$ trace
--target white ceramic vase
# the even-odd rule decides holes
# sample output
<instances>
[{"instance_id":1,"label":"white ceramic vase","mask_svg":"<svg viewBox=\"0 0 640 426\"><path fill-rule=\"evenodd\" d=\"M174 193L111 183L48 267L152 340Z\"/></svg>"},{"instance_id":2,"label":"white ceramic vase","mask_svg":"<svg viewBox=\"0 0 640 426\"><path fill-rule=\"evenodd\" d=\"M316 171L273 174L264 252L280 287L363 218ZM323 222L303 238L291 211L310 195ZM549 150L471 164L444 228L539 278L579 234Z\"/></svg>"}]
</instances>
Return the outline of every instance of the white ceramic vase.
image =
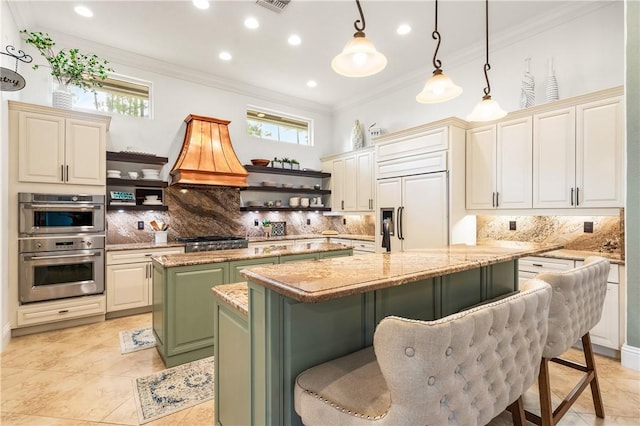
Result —
<instances>
[{"instance_id":1,"label":"white ceramic vase","mask_svg":"<svg viewBox=\"0 0 640 426\"><path fill-rule=\"evenodd\" d=\"M68 109L72 109L72 95L67 86L65 85L60 85L57 89L52 92L52 106L58 108Z\"/></svg>"},{"instance_id":2,"label":"white ceramic vase","mask_svg":"<svg viewBox=\"0 0 640 426\"><path fill-rule=\"evenodd\" d=\"M535 105L535 83L533 75L530 72L530 58L527 58L525 61L526 66L524 75L522 79L521 91L520 104L520 108L525 108L530 107Z\"/></svg>"},{"instance_id":3,"label":"white ceramic vase","mask_svg":"<svg viewBox=\"0 0 640 426\"><path fill-rule=\"evenodd\" d=\"M546 85L546 89L545 96L547 102L559 100L559 96L558 85L554 70L553 64L553 60L552 56L549 60L549 68L547 80Z\"/></svg>"},{"instance_id":4,"label":"white ceramic vase","mask_svg":"<svg viewBox=\"0 0 640 426\"><path fill-rule=\"evenodd\" d=\"M352 146L354 150L360 149L364 147L364 137L361 126L359 120L355 120L354 126L352 130L351 138Z\"/></svg>"}]
</instances>

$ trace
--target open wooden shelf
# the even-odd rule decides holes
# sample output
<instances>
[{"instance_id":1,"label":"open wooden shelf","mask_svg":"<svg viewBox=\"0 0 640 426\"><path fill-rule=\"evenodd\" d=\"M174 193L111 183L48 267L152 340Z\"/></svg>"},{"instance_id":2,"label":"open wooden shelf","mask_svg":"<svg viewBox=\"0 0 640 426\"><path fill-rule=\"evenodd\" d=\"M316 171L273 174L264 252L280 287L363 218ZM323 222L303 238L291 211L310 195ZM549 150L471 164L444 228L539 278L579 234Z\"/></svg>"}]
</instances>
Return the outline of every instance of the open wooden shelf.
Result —
<instances>
[{"instance_id":1,"label":"open wooden shelf","mask_svg":"<svg viewBox=\"0 0 640 426\"><path fill-rule=\"evenodd\" d=\"M168 187L168 182L160 180L140 179L131 179L111 178L107 178L106 183L110 186L129 186L142 187L163 188Z\"/></svg>"},{"instance_id":2,"label":"open wooden shelf","mask_svg":"<svg viewBox=\"0 0 640 426\"><path fill-rule=\"evenodd\" d=\"M274 174L294 176L305 177L322 178L326 178L331 177L331 174L329 173L317 171L299 170L262 166L244 165L244 168L249 172L257 173Z\"/></svg>"},{"instance_id":3,"label":"open wooden shelf","mask_svg":"<svg viewBox=\"0 0 640 426\"><path fill-rule=\"evenodd\" d=\"M165 205L137 205L133 206L131 205L127 206L127 205L123 206L115 205L107 205L107 211L116 211L120 210L127 211L146 211L150 210L157 211L167 211L168 207Z\"/></svg>"},{"instance_id":4,"label":"open wooden shelf","mask_svg":"<svg viewBox=\"0 0 640 426\"><path fill-rule=\"evenodd\" d=\"M288 193L298 193L311 194L324 195L331 194L331 190L318 190L311 188L290 188L267 186L250 186L248 187L240 188L241 191L248 191L246 190L255 191L265 192Z\"/></svg>"},{"instance_id":5,"label":"open wooden shelf","mask_svg":"<svg viewBox=\"0 0 640 426\"><path fill-rule=\"evenodd\" d=\"M268 207L264 206L258 207L253 207L247 206L245 207L240 207L240 211L303 211L307 212L326 211L331 211L331 207L309 207L305 208L301 207Z\"/></svg>"},{"instance_id":6,"label":"open wooden shelf","mask_svg":"<svg viewBox=\"0 0 640 426\"><path fill-rule=\"evenodd\" d=\"M153 155L145 154L141 154L126 152L117 152L107 151L107 161L117 161L126 162L147 164L162 165L168 163L168 157L161 157Z\"/></svg>"}]
</instances>

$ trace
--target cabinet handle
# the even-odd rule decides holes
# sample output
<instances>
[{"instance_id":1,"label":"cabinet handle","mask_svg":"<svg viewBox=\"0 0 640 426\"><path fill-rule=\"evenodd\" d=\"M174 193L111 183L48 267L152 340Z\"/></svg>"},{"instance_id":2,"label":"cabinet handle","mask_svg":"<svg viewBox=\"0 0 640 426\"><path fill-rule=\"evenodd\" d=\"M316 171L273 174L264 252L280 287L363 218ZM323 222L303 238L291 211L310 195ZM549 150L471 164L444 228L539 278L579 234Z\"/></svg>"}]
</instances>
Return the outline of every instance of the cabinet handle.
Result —
<instances>
[{"instance_id":1,"label":"cabinet handle","mask_svg":"<svg viewBox=\"0 0 640 426\"><path fill-rule=\"evenodd\" d=\"M570 203L571 206L575 205L574 204L574 188L571 188Z\"/></svg>"},{"instance_id":2,"label":"cabinet handle","mask_svg":"<svg viewBox=\"0 0 640 426\"><path fill-rule=\"evenodd\" d=\"M536 267L544 267L542 266L544 265L540 264L533 263L532 265Z\"/></svg>"},{"instance_id":3,"label":"cabinet handle","mask_svg":"<svg viewBox=\"0 0 640 426\"><path fill-rule=\"evenodd\" d=\"M576 187L576 206L577 206L581 205L579 203L579 187Z\"/></svg>"},{"instance_id":4,"label":"cabinet handle","mask_svg":"<svg viewBox=\"0 0 640 426\"><path fill-rule=\"evenodd\" d=\"M66 174L65 181L68 182L69 180L69 167L67 164L66 169Z\"/></svg>"},{"instance_id":5,"label":"cabinet handle","mask_svg":"<svg viewBox=\"0 0 640 426\"><path fill-rule=\"evenodd\" d=\"M57 312L60 314L64 314L69 312L69 310L68 309L64 309Z\"/></svg>"},{"instance_id":6,"label":"cabinet handle","mask_svg":"<svg viewBox=\"0 0 640 426\"><path fill-rule=\"evenodd\" d=\"M344 210L344 200L342 200L341 203L341 209Z\"/></svg>"},{"instance_id":7,"label":"cabinet handle","mask_svg":"<svg viewBox=\"0 0 640 426\"><path fill-rule=\"evenodd\" d=\"M61 165L61 181L64 182L64 165Z\"/></svg>"},{"instance_id":8,"label":"cabinet handle","mask_svg":"<svg viewBox=\"0 0 640 426\"><path fill-rule=\"evenodd\" d=\"M496 208L499 207L499 192L496 192Z\"/></svg>"},{"instance_id":9,"label":"cabinet handle","mask_svg":"<svg viewBox=\"0 0 640 426\"><path fill-rule=\"evenodd\" d=\"M495 192L492 192L492 207L496 208L494 207L496 207L495 202Z\"/></svg>"}]
</instances>

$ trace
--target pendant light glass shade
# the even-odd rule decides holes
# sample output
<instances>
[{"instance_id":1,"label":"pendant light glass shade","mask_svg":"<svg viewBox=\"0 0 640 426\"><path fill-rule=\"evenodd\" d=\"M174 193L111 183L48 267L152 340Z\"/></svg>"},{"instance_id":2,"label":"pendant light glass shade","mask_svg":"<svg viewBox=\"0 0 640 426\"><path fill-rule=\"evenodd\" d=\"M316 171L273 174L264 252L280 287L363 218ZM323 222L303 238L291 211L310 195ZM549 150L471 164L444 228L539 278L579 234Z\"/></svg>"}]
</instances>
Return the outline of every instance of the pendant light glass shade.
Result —
<instances>
[{"instance_id":1,"label":"pendant light glass shade","mask_svg":"<svg viewBox=\"0 0 640 426\"><path fill-rule=\"evenodd\" d=\"M435 103L447 101L453 99L458 96L463 92L462 88L454 84L450 78L439 69L436 69L433 73L433 75L426 83L423 89L416 97L416 101L422 103Z\"/></svg>"},{"instance_id":2,"label":"pendant light glass shade","mask_svg":"<svg viewBox=\"0 0 640 426\"><path fill-rule=\"evenodd\" d=\"M435 0L435 28L432 34L432 38L438 42L433 56L433 64L434 68L433 75L427 81L422 91L416 97L416 101L420 103L435 103L447 101L453 99L461 94L464 89L454 84L452 80L445 74L441 71L441 62L437 57L441 41L441 37L438 31L438 0Z\"/></svg>"},{"instance_id":3,"label":"pendant light glass shade","mask_svg":"<svg viewBox=\"0 0 640 426\"><path fill-rule=\"evenodd\" d=\"M353 37L345 46L341 53L333 58L331 65L334 71L341 75L349 77L366 77L377 73L381 71L386 67L387 61L386 57L381 53L377 51L373 43L367 39L364 32L365 28L365 20L359 0L355 0L360 15L360 19L355 21L354 25L356 32Z\"/></svg>"},{"instance_id":4,"label":"pendant light glass shade","mask_svg":"<svg viewBox=\"0 0 640 426\"><path fill-rule=\"evenodd\" d=\"M383 70L387 64L387 59L383 54L377 51L374 45L370 40L366 38L364 32L357 32L354 36L345 46L341 53L333 58L331 65L335 72L344 76L351 77L363 77L375 74Z\"/></svg>"},{"instance_id":5,"label":"pendant light glass shade","mask_svg":"<svg viewBox=\"0 0 640 426\"><path fill-rule=\"evenodd\" d=\"M484 66L484 74L487 85L484 89L484 95L481 102L476 105L472 112L467 118L468 121L474 121L478 122L495 120L504 117L508 113L501 109L497 102L491 99L491 88L488 75L488 72L491 68L489 61L489 45L488 0L485 0L485 32L486 60Z\"/></svg>"},{"instance_id":6,"label":"pendant light glass shade","mask_svg":"<svg viewBox=\"0 0 640 426\"><path fill-rule=\"evenodd\" d=\"M477 104L470 115L467 117L467 121L472 121L479 122L496 120L501 118L507 115L507 112L501 109L499 105L496 101L492 100L490 94L483 97L482 101Z\"/></svg>"}]
</instances>

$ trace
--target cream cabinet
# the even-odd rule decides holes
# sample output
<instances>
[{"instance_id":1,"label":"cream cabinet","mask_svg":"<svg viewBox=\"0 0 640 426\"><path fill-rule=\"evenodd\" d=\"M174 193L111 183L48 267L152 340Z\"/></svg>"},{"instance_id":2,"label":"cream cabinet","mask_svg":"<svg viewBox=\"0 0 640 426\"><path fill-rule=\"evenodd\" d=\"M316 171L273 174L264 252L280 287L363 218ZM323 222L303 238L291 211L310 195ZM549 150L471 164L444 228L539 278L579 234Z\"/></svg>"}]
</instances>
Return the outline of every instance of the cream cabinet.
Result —
<instances>
[{"instance_id":1,"label":"cream cabinet","mask_svg":"<svg viewBox=\"0 0 640 426\"><path fill-rule=\"evenodd\" d=\"M533 115L533 208L591 208L622 207L624 203L624 167L623 108L622 97L614 97Z\"/></svg>"},{"instance_id":2,"label":"cream cabinet","mask_svg":"<svg viewBox=\"0 0 640 426\"><path fill-rule=\"evenodd\" d=\"M621 324L625 319L620 317L620 298L619 291L621 279L624 275L623 267L616 264L611 264L610 271L607 282L607 291L600 320L590 332L592 343L608 348L616 350L620 350L621 334ZM561 272L569 270L582 265L584 261L577 261L566 259L539 257L526 257L519 260L519 280L520 284L528 279L535 278L539 273L546 272Z\"/></svg>"},{"instance_id":3,"label":"cream cabinet","mask_svg":"<svg viewBox=\"0 0 640 426\"><path fill-rule=\"evenodd\" d=\"M152 271L151 256L184 253L184 247L161 247L157 248L134 250L122 250L107 252L106 261L106 312L112 312L151 306L152 302Z\"/></svg>"},{"instance_id":4,"label":"cream cabinet","mask_svg":"<svg viewBox=\"0 0 640 426\"><path fill-rule=\"evenodd\" d=\"M466 130L466 209L515 209L532 207L532 120L530 116L486 126Z\"/></svg>"},{"instance_id":5,"label":"cream cabinet","mask_svg":"<svg viewBox=\"0 0 640 426\"><path fill-rule=\"evenodd\" d=\"M369 212L374 210L374 150L371 148L332 157L329 159L323 159L324 169L330 169L331 173L331 177L332 211L359 212Z\"/></svg>"},{"instance_id":6,"label":"cream cabinet","mask_svg":"<svg viewBox=\"0 0 640 426\"><path fill-rule=\"evenodd\" d=\"M60 184L97 185L105 185L106 169L106 134L110 117L86 114L79 114L75 117L75 112L35 106L18 113L18 180L22 182L30 182Z\"/></svg>"}]
</instances>

